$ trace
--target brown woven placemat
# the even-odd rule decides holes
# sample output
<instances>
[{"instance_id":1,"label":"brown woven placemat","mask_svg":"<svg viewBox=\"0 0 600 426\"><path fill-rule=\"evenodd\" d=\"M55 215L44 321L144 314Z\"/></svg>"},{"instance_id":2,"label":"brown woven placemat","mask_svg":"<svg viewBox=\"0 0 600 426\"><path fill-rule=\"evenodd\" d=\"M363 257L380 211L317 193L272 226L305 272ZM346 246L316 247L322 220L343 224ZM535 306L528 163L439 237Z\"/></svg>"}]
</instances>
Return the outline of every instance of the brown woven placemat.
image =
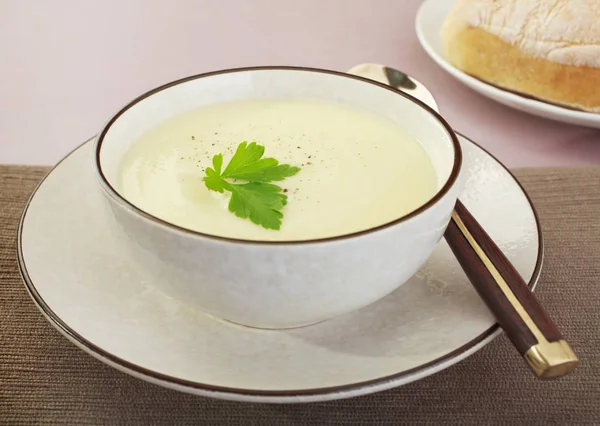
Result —
<instances>
[{"instance_id":1,"label":"brown woven placemat","mask_svg":"<svg viewBox=\"0 0 600 426\"><path fill-rule=\"evenodd\" d=\"M274 405L237 403L213 400L176 392L146 383L110 368L73 346L44 319L28 296L21 282L16 265L16 233L19 216L26 200L47 169L0 165L0 424L111 424L175 425L188 424L229 425L325 425L472 424L551 425L600 424L600 168L568 168L520 170L518 176L531 195L541 217L546 243L546 256L537 295L560 326L582 360L582 366L574 373L557 381L543 382L534 378L503 335L468 359L442 372L420 381L386 392L347 400L301 405Z\"/></svg>"}]
</instances>

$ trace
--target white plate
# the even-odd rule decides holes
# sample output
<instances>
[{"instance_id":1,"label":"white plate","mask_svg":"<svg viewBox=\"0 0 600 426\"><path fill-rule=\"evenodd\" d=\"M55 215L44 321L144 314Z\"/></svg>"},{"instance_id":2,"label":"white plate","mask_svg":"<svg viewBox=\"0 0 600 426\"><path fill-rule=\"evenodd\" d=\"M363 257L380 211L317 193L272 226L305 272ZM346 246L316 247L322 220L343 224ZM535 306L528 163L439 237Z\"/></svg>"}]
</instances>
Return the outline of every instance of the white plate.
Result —
<instances>
[{"instance_id":1,"label":"white plate","mask_svg":"<svg viewBox=\"0 0 600 426\"><path fill-rule=\"evenodd\" d=\"M453 66L446 60L440 33L445 18L452 8L455 2L451 0L425 0L421 5L416 16L416 30L419 41L426 52L438 65L458 80L472 89L485 96L500 103L521 111L542 117L561 122L595 128L600 128L600 114L578 111L539 101L503 90L470 76Z\"/></svg>"},{"instance_id":2,"label":"white plate","mask_svg":"<svg viewBox=\"0 0 600 426\"><path fill-rule=\"evenodd\" d=\"M26 286L36 304L51 323L77 346L110 365L139 378L178 390L211 397L258 402L308 402L342 398L371 393L412 382L446 368L470 355L492 340L500 331L493 318L466 278L445 242L441 241L424 268L394 293L367 308L317 325L293 330L275 331L256 330L230 324L193 310L155 290L153 276L130 260L94 176L91 159L93 146L88 142L74 151L55 167L35 191L24 212L19 229L19 263ZM532 288L540 272L542 257L542 243L538 220L527 196L516 180L500 163L476 145L461 137L465 158L466 190L461 198L497 242Z\"/></svg>"}]
</instances>

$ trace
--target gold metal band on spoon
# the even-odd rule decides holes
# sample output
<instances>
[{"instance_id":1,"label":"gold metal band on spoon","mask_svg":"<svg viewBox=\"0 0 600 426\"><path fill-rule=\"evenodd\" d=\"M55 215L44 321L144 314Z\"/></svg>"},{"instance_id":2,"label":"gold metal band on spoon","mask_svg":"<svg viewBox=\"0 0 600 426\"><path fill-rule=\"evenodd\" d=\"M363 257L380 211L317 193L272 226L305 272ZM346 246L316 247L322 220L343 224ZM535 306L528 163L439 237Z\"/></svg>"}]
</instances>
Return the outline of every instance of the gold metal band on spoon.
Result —
<instances>
[{"instance_id":1,"label":"gold metal band on spoon","mask_svg":"<svg viewBox=\"0 0 600 426\"><path fill-rule=\"evenodd\" d=\"M549 342L535 323L492 262L467 228L456 211L452 212L452 218L467 241L491 275L507 299L520 317L535 337L538 343L529 348L524 357L536 375L541 378L552 378L565 375L577 367L579 360L566 341L562 340L554 342Z\"/></svg>"},{"instance_id":2,"label":"gold metal band on spoon","mask_svg":"<svg viewBox=\"0 0 600 426\"><path fill-rule=\"evenodd\" d=\"M579 364L579 360L567 342L562 339L554 342L541 342L533 346L526 352L524 357L536 375L541 378L548 379L559 377L567 374L576 368Z\"/></svg>"}]
</instances>

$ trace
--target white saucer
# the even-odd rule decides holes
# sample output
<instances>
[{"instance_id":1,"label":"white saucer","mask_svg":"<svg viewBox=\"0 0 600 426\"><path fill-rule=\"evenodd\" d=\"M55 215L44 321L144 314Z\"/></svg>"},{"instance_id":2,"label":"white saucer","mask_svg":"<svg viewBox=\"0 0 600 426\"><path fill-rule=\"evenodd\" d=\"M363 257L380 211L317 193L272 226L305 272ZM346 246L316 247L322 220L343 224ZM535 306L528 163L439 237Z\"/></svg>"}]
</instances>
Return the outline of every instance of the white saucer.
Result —
<instances>
[{"instance_id":1,"label":"white saucer","mask_svg":"<svg viewBox=\"0 0 600 426\"><path fill-rule=\"evenodd\" d=\"M52 324L76 345L102 361L134 376L178 390L211 397L258 402L303 402L336 399L371 393L412 382L446 368L472 354L492 340L500 331L493 318L466 278L445 242L441 241L425 267L407 283L388 297L360 311L316 325L293 330L277 331L256 330L230 324L193 310L153 289L153 276L130 261L122 247L121 233L114 232L114 225L92 170L92 144L87 142L69 155L55 167L35 191L24 212L19 231L19 263L26 286L36 304ZM495 159L473 143L461 137L465 157L466 191L461 198L497 242L525 279L534 287L540 271L542 259L542 241L538 220L527 196L513 176Z\"/></svg>"},{"instance_id":2,"label":"white saucer","mask_svg":"<svg viewBox=\"0 0 600 426\"><path fill-rule=\"evenodd\" d=\"M416 16L416 30L419 41L426 52L438 65L458 80L472 89L485 96L500 103L518 110L542 117L561 122L595 128L600 128L600 114L574 110L529 98L504 90L486 83L467 74L456 68L446 60L440 33L445 18L451 10L455 2L450 0L425 0L421 5Z\"/></svg>"}]
</instances>

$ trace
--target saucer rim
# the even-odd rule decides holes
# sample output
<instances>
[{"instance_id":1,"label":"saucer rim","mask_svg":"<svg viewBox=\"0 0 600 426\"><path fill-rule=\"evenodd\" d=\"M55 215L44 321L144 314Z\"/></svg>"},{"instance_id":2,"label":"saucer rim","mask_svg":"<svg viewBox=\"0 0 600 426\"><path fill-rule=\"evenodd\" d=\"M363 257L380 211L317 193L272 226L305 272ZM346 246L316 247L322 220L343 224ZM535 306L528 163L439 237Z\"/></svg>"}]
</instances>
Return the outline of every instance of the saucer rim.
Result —
<instances>
[{"instance_id":1,"label":"saucer rim","mask_svg":"<svg viewBox=\"0 0 600 426\"><path fill-rule=\"evenodd\" d=\"M81 144L71 151L49 170L33 191L25 205L18 225L17 242L17 256L19 271L25 287L37 307L53 326L78 347L99 360L125 373L152 383L183 391L234 400L273 402L290 402L293 398L301 399L305 402L339 398L359 395L360 390L370 388L379 388L371 392L388 389L420 379L445 369L478 351L501 333L500 325L496 323L479 335L460 347L431 361L401 372L377 378L344 385L305 389L259 390L213 385L184 379L157 372L138 365L114 355L89 341L66 324L52 309L38 292L27 270L22 248L23 224L32 200L49 175L68 158L85 145L92 142L92 137ZM514 174L500 161L486 149L455 129L457 135L480 149L498 163L516 183L527 200L536 224L538 251L535 266L527 285L533 290L536 286L542 269L544 254L544 244L541 224L539 216L530 196ZM420 372L422 377L414 377L412 381L409 376L419 376Z\"/></svg>"},{"instance_id":2,"label":"saucer rim","mask_svg":"<svg viewBox=\"0 0 600 426\"><path fill-rule=\"evenodd\" d=\"M444 55L438 53L431 43L431 39L424 34L426 10L428 3L440 2L440 0L424 0L418 8L415 19L415 30L419 43L428 56L444 71L465 86L494 101L510 108L555 121L574 124L574 120L580 125L595 128L600 125L600 114L571 108L548 102L498 87L470 75L451 64ZM519 107L507 103L512 102ZM446 11L445 16L450 13Z\"/></svg>"}]
</instances>

